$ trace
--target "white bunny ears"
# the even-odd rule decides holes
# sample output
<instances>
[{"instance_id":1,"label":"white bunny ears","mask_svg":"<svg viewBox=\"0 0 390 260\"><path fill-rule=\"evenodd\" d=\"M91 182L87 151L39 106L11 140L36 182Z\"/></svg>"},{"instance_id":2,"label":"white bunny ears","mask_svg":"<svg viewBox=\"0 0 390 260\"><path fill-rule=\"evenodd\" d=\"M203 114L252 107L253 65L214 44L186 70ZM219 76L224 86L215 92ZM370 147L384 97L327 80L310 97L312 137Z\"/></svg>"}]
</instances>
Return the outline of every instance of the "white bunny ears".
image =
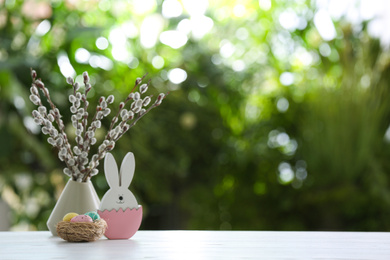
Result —
<instances>
[{"instance_id":1,"label":"white bunny ears","mask_svg":"<svg viewBox=\"0 0 390 260\"><path fill-rule=\"evenodd\" d=\"M132 152L127 153L122 162L119 174L118 173L118 169L116 161L111 153L107 153L105 157L104 166L105 173L106 177L108 183L111 188L116 187L124 187L128 188L130 185L134 175L135 167L135 160Z\"/></svg>"},{"instance_id":2,"label":"white bunny ears","mask_svg":"<svg viewBox=\"0 0 390 260\"><path fill-rule=\"evenodd\" d=\"M104 164L105 176L110 188L102 198L100 206L100 210L109 210L122 208L124 210L127 208L138 208L138 202L134 196L128 188L132 181L134 175L135 167L135 160L132 152L127 153L122 162L119 173L117 164L112 154L108 153L106 154Z\"/></svg>"}]
</instances>

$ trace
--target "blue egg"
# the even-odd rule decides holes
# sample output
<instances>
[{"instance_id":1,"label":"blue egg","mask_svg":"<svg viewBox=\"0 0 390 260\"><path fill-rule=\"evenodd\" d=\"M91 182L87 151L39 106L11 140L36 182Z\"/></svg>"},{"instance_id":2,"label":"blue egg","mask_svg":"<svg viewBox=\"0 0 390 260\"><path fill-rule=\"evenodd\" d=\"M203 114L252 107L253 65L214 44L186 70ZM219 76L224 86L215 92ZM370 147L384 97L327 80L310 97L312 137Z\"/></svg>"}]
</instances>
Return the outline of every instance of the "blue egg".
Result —
<instances>
[{"instance_id":1,"label":"blue egg","mask_svg":"<svg viewBox=\"0 0 390 260\"><path fill-rule=\"evenodd\" d=\"M100 220L100 217L98 213L93 211L89 212L88 212L83 215L86 215L91 217L93 221L97 221Z\"/></svg>"}]
</instances>

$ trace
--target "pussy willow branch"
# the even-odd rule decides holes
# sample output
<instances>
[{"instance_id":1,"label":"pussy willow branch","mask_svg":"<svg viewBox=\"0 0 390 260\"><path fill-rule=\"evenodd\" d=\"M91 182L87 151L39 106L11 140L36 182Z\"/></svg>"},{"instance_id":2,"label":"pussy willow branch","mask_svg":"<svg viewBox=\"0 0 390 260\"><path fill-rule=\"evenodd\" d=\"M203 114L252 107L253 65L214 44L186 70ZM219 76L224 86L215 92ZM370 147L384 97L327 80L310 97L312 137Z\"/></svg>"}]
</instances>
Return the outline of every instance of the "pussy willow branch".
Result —
<instances>
[{"instance_id":1,"label":"pussy willow branch","mask_svg":"<svg viewBox=\"0 0 390 260\"><path fill-rule=\"evenodd\" d=\"M36 80L35 76L33 76L37 74L32 72L34 71L31 69L32 78L33 84L41 90L48 101L52 110L54 114L55 119L59 129L64 139L64 143L66 148L67 148L68 152L72 157L74 155L73 154L70 148L69 142L67 136L65 132L65 125L62 123L60 123L60 118L61 116L58 109L56 107L52 101L48 92L42 81L40 79ZM42 106L41 100L39 105ZM46 113L46 118L44 119L48 119Z\"/></svg>"},{"instance_id":2,"label":"pussy willow branch","mask_svg":"<svg viewBox=\"0 0 390 260\"><path fill-rule=\"evenodd\" d=\"M147 72L142 78L138 78L135 83L134 87L132 89L124 102L124 104L119 110L115 117L112 120L108 131L105 140L110 132L117 121L121 111L132 98L131 99L130 94L134 92L134 91L141 83L148 74Z\"/></svg>"},{"instance_id":3,"label":"pussy willow branch","mask_svg":"<svg viewBox=\"0 0 390 260\"><path fill-rule=\"evenodd\" d=\"M110 95L107 99L101 97L89 127L88 124L88 111L89 104L87 100L87 95L91 88L89 81L89 77L87 72L83 73L85 89L84 94L78 93L79 85L71 77L67 78L67 83L73 86L73 95L69 95L69 100L72 104L71 110L72 114L72 124L76 130L76 144L73 148L74 154L65 131L65 126L61 118L62 117L58 109L52 101L48 90L40 79L37 79L37 75L35 71L31 69L32 83L30 99L36 105L38 105L38 109L33 111L34 120L38 125L43 125L42 130L44 134L49 135L48 142L59 150L58 157L67 164L63 172L74 180L85 182L91 177L98 173L97 168L99 161L103 159L106 153L114 148L116 142L144 116L154 108L160 105L166 94L160 93L154 104L150 105L151 96L141 97L147 90L150 83L140 85L146 76L146 74L141 78L137 78L133 87L126 99L119 106L119 110L111 121L109 129L101 145L99 146L98 153L93 155L89 162L88 157L91 145L96 143L95 133L96 129L101 127L101 120L109 115L111 111L107 106L114 102L114 96ZM51 108L48 112L41 100L40 91L45 96ZM133 100L129 112L125 107L131 99ZM59 130L53 125L52 121L56 121ZM80 108L80 102L84 102L83 108ZM119 117L121 115L121 121L117 124ZM139 92L133 93L139 87Z\"/></svg>"}]
</instances>

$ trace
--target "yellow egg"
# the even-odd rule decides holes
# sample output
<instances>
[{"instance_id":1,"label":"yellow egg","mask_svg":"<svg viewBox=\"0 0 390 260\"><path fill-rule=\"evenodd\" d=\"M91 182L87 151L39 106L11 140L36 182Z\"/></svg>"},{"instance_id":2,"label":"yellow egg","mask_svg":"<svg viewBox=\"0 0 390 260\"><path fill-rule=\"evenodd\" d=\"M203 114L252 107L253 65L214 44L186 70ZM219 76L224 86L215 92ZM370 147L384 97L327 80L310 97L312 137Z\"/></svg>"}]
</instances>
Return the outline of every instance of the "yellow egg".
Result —
<instances>
[{"instance_id":1,"label":"yellow egg","mask_svg":"<svg viewBox=\"0 0 390 260\"><path fill-rule=\"evenodd\" d=\"M73 213L68 213L64 216L63 221L70 222L70 220L74 217L80 215L76 213L71 212Z\"/></svg>"}]
</instances>

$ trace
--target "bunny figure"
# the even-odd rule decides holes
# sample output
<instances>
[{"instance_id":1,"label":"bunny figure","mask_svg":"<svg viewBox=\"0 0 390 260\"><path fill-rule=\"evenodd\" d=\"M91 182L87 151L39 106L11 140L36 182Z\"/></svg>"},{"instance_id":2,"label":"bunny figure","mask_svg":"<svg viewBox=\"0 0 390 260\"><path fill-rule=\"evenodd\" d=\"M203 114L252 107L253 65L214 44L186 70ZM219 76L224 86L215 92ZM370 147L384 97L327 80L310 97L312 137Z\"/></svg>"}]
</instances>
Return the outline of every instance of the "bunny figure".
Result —
<instances>
[{"instance_id":1,"label":"bunny figure","mask_svg":"<svg viewBox=\"0 0 390 260\"><path fill-rule=\"evenodd\" d=\"M124 210L127 208L138 208L138 204L136 198L128 188L130 185L134 175L135 167L135 161L133 153L129 152L124 158L121 165L119 174L117 164L112 154L108 153L106 154L104 164L105 176L110 188L103 197L100 204L100 208L110 210L114 209L118 211L120 207Z\"/></svg>"},{"instance_id":2,"label":"bunny figure","mask_svg":"<svg viewBox=\"0 0 390 260\"><path fill-rule=\"evenodd\" d=\"M138 204L137 200L128 188L132 181L135 169L135 161L133 153L129 152L123 159L119 173L118 172L118 168L114 157L109 153L106 154L104 164L105 176L110 188L102 198L98 212L101 218L102 218L107 222L108 227L105 233L105 236L110 239L127 239L134 235L139 228L142 220L142 206Z\"/></svg>"}]
</instances>

